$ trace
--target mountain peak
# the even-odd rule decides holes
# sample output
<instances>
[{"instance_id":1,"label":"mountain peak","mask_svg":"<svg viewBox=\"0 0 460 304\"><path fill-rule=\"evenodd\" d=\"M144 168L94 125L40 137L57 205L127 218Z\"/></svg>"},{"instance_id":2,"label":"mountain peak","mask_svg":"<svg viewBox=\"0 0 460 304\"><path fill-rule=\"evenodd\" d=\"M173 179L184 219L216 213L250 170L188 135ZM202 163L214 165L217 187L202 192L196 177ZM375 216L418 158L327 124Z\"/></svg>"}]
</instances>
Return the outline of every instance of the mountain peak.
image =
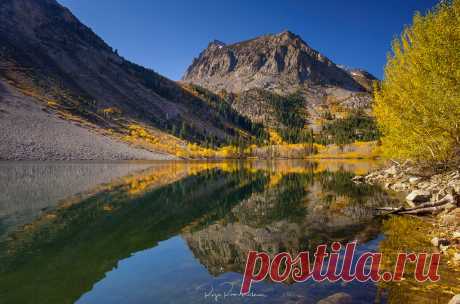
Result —
<instances>
[{"instance_id":1,"label":"mountain peak","mask_svg":"<svg viewBox=\"0 0 460 304\"><path fill-rule=\"evenodd\" d=\"M353 91L366 91L349 73L339 67L325 56L312 48L299 36L288 30L275 34L261 36L248 40L227 45L219 41L214 41L194 60L185 73L183 80L197 84L214 91L224 90L237 93L254 88L262 88L277 92L288 93L303 87L320 86L333 86Z\"/></svg>"},{"instance_id":2,"label":"mountain peak","mask_svg":"<svg viewBox=\"0 0 460 304\"><path fill-rule=\"evenodd\" d=\"M287 37L291 39L300 38L300 37L289 30L285 30L277 34L274 35L276 36L283 37Z\"/></svg>"},{"instance_id":3,"label":"mountain peak","mask_svg":"<svg viewBox=\"0 0 460 304\"><path fill-rule=\"evenodd\" d=\"M224 46L227 45L223 42L219 40L215 39L208 44L210 45Z\"/></svg>"},{"instance_id":4,"label":"mountain peak","mask_svg":"<svg viewBox=\"0 0 460 304\"><path fill-rule=\"evenodd\" d=\"M215 39L208 44L208 49L220 49L226 46L227 45L223 42L219 40Z\"/></svg>"}]
</instances>

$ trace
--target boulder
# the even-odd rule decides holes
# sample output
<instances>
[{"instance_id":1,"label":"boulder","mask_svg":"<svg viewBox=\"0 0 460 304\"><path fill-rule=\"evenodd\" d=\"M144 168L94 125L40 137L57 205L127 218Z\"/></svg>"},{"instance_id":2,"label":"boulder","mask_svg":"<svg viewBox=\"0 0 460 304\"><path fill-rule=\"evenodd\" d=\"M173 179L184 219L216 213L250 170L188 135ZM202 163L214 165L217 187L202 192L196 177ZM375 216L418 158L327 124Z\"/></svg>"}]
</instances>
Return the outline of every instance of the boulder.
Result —
<instances>
[{"instance_id":1,"label":"boulder","mask_svg":"<svg viewBox=\"0 0 460 304\"><path fill-rule=\"evenodd\" d=\"M439 248L442 253L446 253L447 251L450 247L448 246L440 245Z\"/></svg>"},{"instance_id":2,"label":"boulder","mask_svg":"<svg viewBox=\"0 0 460 304\"><path fill-rule=\"evenodd\" d=\"M460 294L458 294L454 296L448 303L449 304L460 304Z\"/></svg>"},{"instance_id":3,"label":"boulder","mask_svg":"<svg viewBox=\"0 0 460 304\"><path fill-rule=\"evenodd\" d=\"M436 247L438 247L442 245L442 246L446 246L449 245L450 241L444 238L441 238L435 237L431 240L431 244Z\"/></svg>"},{"instance_id":4,"label":"boulder","mask_svg":"<svg viewBox=\"0 0 460 304\"><path fill-rule=\"evenodd\" d=\"M406 198L407 201L415 204L416 203L423 203L429 201L431 197L431 193L429 191L423 190L415 190L411 192Z\"/></svg>"},{"instance_id":5,"label":"boulder","mask_svg":"<svg viewBox=\"0 0 460 304\"><path fill-rule=\"evenodd\" d=\"M398 171L396 167L397 166L393 166L389 168L384 171L387 175L392 175L392 176L397 174L398 172Z\"/></svg>"},{"instance_id":6,"label":"boulder","mask_svg":"<svg viewBox=\"0 0 460 304\"><path fill-rule=\"evenodd\" d=\"M365 181L365 177L363 176L358 175L354 177L353 176L352 181L357 182L363 182Z\"/></svg>"},{"instance_id":7,"label":"boulder","mask_svg":"<svg viewBox=\"0 0 460 304\"><path fill-rule=\"evenodd\" d=\"M413 176L409 178L409 183L413 185L414 184L418 183L420 180L420 178L419 177L415 177Z\"/></svg>"},{"instance_id":8,"label":"boulder","mask_svg":"<svg viewBox=\"0 0 460 304\"><path fill-rule=\"evenodd\" d=\"M339 292L332 295L317 302L317 304L347 304L352 303L352 297L348 294L343 292Z\"/></svg>"}]
</instances>

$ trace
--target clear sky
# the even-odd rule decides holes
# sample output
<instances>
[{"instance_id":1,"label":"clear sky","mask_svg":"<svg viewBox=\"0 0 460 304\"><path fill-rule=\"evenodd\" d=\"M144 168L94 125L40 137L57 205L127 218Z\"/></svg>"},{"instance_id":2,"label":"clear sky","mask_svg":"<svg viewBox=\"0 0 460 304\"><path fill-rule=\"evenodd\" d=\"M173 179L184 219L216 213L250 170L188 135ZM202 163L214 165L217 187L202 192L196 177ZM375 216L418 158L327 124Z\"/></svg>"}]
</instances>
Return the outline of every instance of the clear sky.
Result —
<instances>
[{"instance_id":1,"label":"clear sky","mask_svg":"<svg viewBox=\"0 0 460 304\"><path fill-rule=\"evenodd\" d=\"M227 43L236 42L269 33L277 33L287 29L299 35L312 47L323 53L337 64L366 69L378 77L382 77L387 53L390 49L391 40L400 33L405 24L410 24L415 11L425 12L439 1L433 0L246 0L219 1L214 0L57 0L67 7L84 23L90 27L120 54L127 59L152 69L174 80L180 79L187 67L212 40L217 39Z\"/></svg>"}]
</instances>

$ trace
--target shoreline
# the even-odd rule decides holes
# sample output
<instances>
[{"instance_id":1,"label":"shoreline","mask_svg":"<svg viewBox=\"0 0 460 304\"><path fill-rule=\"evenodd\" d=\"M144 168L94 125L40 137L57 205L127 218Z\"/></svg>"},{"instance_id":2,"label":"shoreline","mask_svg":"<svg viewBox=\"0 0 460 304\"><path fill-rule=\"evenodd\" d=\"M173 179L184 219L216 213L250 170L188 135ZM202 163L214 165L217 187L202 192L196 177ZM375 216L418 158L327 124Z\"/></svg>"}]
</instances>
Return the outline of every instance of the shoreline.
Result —
<instances>
[{"instance_id":1,"label":"shoreline","mask_svg":"<svg viewBox=\"0 0 460 304\"><path fill-rule=\"evenodd\" d=\"M403 164L395 164L391 166L371 172L365 175L358 175L352 180L356 183L378 184L389 190L406 194L406 204L396 209L388 210L387 215L401 213L397 216L416 216L424 220L433 225L431 232L427 237L427 242L429 243L447 257L449 266L456 266L460 265L460 170L459 168L446 171L441 173L427 172L413 164L407 162ZM411 210L411 212L403 211L405 210ZM430 206L428 209L424 206Z\"/></svg>"}]
</instances>

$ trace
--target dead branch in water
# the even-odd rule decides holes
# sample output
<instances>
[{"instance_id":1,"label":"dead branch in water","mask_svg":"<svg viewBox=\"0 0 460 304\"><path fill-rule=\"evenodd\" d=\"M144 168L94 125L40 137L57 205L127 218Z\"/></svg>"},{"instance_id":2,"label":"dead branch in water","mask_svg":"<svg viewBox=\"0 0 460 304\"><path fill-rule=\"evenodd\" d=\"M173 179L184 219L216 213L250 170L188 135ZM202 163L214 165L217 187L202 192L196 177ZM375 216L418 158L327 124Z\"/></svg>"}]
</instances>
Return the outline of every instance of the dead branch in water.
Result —
<instances>
[{"instance_id":1,"label":"dead branch in water","mask_svg":"<svg viewBox=\"0 0 460 304\"><path fill-rule=\"evenodd\" d=\"M410 208L406 208L402 206L398 207L386 207L376 208L376 210L381 211L387 211L384 215L397 214L420 215L425 215L430 214L434 215L439 213L447 209L452 207L452 204L457 204L455 203L459 201L454 197L454 201L446 197L436 202L429 202L421 204L418 206Z\"/></svg>"}]
</instances>

